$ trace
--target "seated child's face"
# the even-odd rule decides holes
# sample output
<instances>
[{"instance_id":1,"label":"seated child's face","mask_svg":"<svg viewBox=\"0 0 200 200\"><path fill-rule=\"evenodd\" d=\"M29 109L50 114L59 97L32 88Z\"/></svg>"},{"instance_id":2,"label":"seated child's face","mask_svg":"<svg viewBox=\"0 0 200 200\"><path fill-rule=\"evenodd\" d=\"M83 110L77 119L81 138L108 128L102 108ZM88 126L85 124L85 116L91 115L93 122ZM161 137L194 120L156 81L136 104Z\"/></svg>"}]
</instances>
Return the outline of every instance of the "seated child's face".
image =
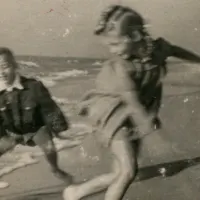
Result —
<instances>
[{"instance_id":1,"label":"seated child's face","mask_svg":"<svg viewBox=\"0 0 200 200\"><path fill-rule=\"evenodd\" d=\"M0 82L5 84L7 85L12 84L13 81L15 76L15 69L12 65L12 63L6 55L0 55Z\"/></svg>"}]
</instances>

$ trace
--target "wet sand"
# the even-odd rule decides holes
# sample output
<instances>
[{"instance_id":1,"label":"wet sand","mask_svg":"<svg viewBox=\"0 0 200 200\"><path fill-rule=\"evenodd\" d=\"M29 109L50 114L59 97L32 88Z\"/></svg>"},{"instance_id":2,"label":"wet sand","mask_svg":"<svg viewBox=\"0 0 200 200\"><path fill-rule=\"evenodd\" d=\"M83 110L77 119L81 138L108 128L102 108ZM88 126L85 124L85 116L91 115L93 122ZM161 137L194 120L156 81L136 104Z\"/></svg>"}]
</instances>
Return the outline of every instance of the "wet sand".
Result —
<instances>
[{"instance_id":1,"label":"wet sand","mask_svg":"<svg viewBox=\"0 0 200 200\"><path fill-rule=\"evenodd\" d=\"M199 121L200 112L199 101L200 96L199 87L199 80L200 76L199 72L198 65L183 64L179 62L174 62L169 69L169 75L165 82L164 99L161 114L164 126L162 130L151 135L144 139L140 155L139 162L140 171L136 180L129 189L126 196L129 200L130 198L141 199L156 199L161 200L172 199L181 200L198 199L200 194L199 189L200 186L199 181L200 172L199 159L200 146ZM27 200L61 200L62 189L64 188L64 184L53 176L49 170L48 165L42 156L38 156L38 163L21 168L7 175L1 177L1 180L6 181L10 184L9 188L0 190L0 199ZM73 148L69 147L69 142L67 148L59 153L62 168L72 173L75 177L77 181L84 180L107 171L109 171L110 157L105 149L100 146L95 140L91 134L84 139L82 144ZM84 91L93 87L95 74L97 73L99 66L91 68L91 64L85 64L89 67L82 67L89 72L87 76L65 78L65 80L60 80L56 85L49 88L53 95L58 98L62 98L75 103L80 97ZM25 152L31 152L37 156L39 151L37 148L30 148L20 147L2 159L2 163L8 164L9 159L12 160L14 156L19 157ZM84 123L76 115L75 104L63 104L62 108L74 123ZM103 194L92 197L90 199L102 199ZM58 58L56 67L63 66L62 62ZM80 68L82 64L78 63L75 68ZM31 70L26 68L26 73ZM15 163L17 159L12 161ZM43 63L48 62L43 60Z\"/></svg>"}]
</instances>

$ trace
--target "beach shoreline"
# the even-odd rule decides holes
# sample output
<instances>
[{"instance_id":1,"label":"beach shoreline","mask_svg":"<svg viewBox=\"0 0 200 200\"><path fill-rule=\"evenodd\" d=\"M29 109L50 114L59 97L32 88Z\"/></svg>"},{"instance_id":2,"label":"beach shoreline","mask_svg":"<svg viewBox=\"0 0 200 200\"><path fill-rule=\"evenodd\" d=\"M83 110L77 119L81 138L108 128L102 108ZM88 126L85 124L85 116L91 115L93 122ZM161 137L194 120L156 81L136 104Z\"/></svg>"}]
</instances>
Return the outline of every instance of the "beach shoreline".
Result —
<instances>
[{"instance_id":1,"label":"beach shoreline","mask_svg":"<svg viewBox=\"0 0 200 200\"><path fill-rule=\"evenodd\" d=\"M200 96L199 91L199 70L197 65L183 64L178 62L169 67L169 75L165 81L164 98L161 115L163 120L164 126L163 130L144 140L145 146L141 153L141 157L139 161L140 167L161 163L174 160L191 158L197 156L200 149L198 132L199 128L199 100ZM0 180L8 182L11 185L5 189L0 189L0 199L3 200L48 200L62 200L61 194L64 185L52 175L45 160L38 148L18 147L14 151L1 158L0 173ZM94 79L101 65L100 61L92 62L84 62L68 63L64 60L45 61L41 57L40 62L23 60L21 64L25 74L38 76L43 80L49 76L55 78L55 85L49 85L49 89L57 102L65 113L81 132L84 128L84 122L76 113L76 106L77 102L84 92L94 87ZM78 144L73 147L73 143L67 142L62 144L67 146L59 152L61 167L74 175L77 180L83 180L109 170L109 165L110 155L107 155L107 151L97 143L92 135L86 134L82 144ZM159 199L164 194L169 197L170 195L167 191L166 186L171 188L171 193L179 199L192 199L185 197L187 192L195 198L199 195L198 184L194 181L196 177L195 173L199 174L200 170L190 169L172 178L165 181L161 177L133 184L127 195L129 198L135 196L139 199L147 200L147 191L151 191L152 199ZM32 155L38 162L26 166L26 167L17 163L20 159L32 162ZM9 171L9 166L20 167L13 171ZM102 199L102 195L91 198L98 199ZM61 143L57 143L60 149L62 147ZM159 184L160 190L156 190ZM75 69L81 71L71 71ZM190 180L186 179L189 175ZM191 138L191 131L193 135ZM95 65L91 64L98 63Z\"/></svg>"}]
</instances>

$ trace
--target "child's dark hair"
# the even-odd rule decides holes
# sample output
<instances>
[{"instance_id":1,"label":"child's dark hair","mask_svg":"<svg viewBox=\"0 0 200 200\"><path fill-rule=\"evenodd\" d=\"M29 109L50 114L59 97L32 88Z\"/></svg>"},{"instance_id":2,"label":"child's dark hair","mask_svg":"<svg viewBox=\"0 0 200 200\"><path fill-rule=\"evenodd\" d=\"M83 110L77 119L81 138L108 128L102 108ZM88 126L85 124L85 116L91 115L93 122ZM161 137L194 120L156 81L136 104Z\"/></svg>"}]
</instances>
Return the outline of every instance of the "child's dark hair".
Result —
<instances>
[{"instance_id":1,"label":"child's dark hair","mask_svg":"<svg viewBox=\"0 0 200 200\"><path fill-rule=\"evenodd\" d=\"M127 21L126 25L124 26L127 26L121 33L126 35L127 36L132 39L134 38L134 30L138 30L142 36L143 41L145 41L146 45L146 50L144 54L144 61L149 60L153 49L153 41L151 37L146 29L145 25L145 21L141 15L139 13L132 9L124 6L118 5L112 5L103 11L101 15L98 23L94 31L95 35L100 35L108 32L111 30L116 28L115 24L125 17L126 17Z\"/></svg>"},{"instance_id":2,"label":"child's dark hair","mask_svg":"<svg viewBox=\"0 0 200 200\"><path fill-rule=\"evenodd\" d=\"M1 55L5 56L7 56L5 57L9 60L8 61L12 62L12 67L17 68L17 66L14 55L11 49L10 49L6 47L0 47L0 56L3 56Z\"/></svg>"},{"instance_id":3,"label":"child's dark hair","mask_svg":"<svg viewBox=\"0 0 200 200\"><path fill-rule=\"evenodd\" d=\"M134 21L133 23L134 26L143 27L145 23L144 24L144 20L141 15L132 9L130 8L119 5L114 5L107 7L101 14L99 21L95 29L94 33L97 35L101 35L106 29L108 24L112 17L112 20L117 21L125 14L130 13L133 17Z\"/></svg>"}]
</instances>

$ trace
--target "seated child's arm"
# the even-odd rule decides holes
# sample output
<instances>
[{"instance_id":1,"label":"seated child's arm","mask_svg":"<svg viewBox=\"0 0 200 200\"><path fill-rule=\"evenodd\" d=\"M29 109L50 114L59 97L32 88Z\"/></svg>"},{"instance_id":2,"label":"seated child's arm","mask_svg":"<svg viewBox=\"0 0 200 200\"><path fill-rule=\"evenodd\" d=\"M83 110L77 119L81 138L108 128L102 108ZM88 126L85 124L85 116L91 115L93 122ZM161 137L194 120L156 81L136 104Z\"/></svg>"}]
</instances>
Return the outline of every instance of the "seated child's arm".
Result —
<instances>
[{"instance_id":1,"label":"seated child's arm","mask_svg":"<svg viewBox=\"0 0 200 200\"><path fill-rule=\"evenodd\" d=\"M60 133L69 129L69 123L68 121L57 104L56 104L47 88L43 85L43 83L38 81L35 87L36 92L36 96L37 102L39 106L40 111L45 123L51 132L57 135L58 137L59 133Z\"/></svg>"}]
</instances>

